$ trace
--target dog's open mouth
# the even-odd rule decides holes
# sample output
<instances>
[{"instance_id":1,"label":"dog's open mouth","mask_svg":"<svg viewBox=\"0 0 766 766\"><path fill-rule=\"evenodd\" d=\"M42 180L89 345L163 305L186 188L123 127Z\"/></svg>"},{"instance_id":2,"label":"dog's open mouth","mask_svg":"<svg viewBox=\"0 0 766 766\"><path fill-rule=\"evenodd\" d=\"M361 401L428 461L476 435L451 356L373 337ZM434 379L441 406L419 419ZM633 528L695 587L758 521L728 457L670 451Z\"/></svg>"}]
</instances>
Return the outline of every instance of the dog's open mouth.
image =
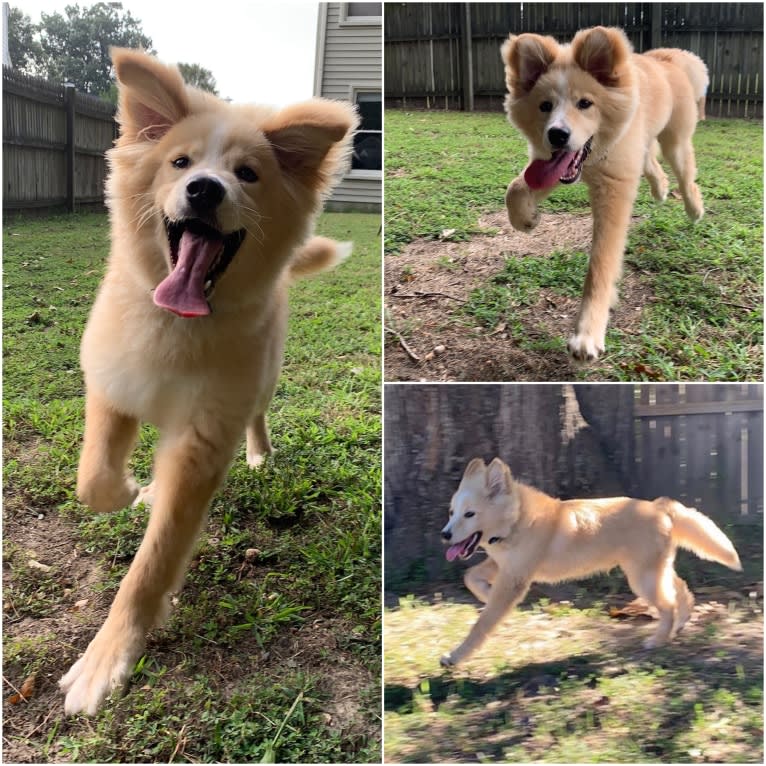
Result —
<instances>
[{"instance_id":1,"label":"dog's open mouth","mask_svg":"<svg viewBox=\"0 0 766 766\"><path fill-rule=\"evenodd\" d=\"M245 230L239 230L226 235L199 219L184 219L176 221L164 220L169 244L172 267L171 273L155 288L153 299L156 305L183 317L196 317L209 315L211 311L209 300L217 282L227 269L245 237Z\"/></svg>"},{"instance_id":2,"label":"dog's open mouth","mask_svg":"<svg viewBox=\"0 0 766 766\"><path fill-rule=\"evenodd\" d=\"M452 545L447 549L445 554L448 561L452 561L459 557L465 559L469 558L475 551L482 536L482 531L477 531L463 541Z\"/></svg>"},{"instance_id":3,"label":"dog's open mouth","mask_svg":"<svg viewBox=\"0 0 766 766\"><path fill-rule=\"evenodd\" d=\"M547 189L558 183L570 184L579 180L585 161L590 153L593 138L591 137L578 152L568 152L562 149L554 151L550 160L533 160L524 172L524 178L531 189Z\"/></svg>"}]
</instances>

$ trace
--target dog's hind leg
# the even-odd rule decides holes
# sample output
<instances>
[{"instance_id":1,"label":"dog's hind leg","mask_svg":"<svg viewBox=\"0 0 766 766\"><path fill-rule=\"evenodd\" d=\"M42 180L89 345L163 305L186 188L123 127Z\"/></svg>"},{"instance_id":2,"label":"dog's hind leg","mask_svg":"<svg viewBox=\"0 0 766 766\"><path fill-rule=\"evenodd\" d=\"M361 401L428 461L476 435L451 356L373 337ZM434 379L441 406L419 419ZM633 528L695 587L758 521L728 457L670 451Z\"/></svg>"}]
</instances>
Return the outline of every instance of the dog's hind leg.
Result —
<instances>
[{"instance_id":1,"label":"dog's hind leg","mask_svg":"<svg viewBox=\"0 0 766 766\"><path fill-rule=\"evenodd\" d=\"M659 647L673 638L678 620L678 596L675 581L677 577L673 569L673 562L672 558L641 568L637 566L627 568L623 567L630 586L635 594L643 598L656 608L659 614L659 621L655 633L644 641L644 647L648 649Z\"/></svg>"},{"instance_id":2,"label":"dog's hind leg","mask_svg":"<svg viewBox=\"0 0 766 766\"><path fill-rule=\"evenodd\" d=\"M472 627L466 639L454 650L441 658L440 662L442 666L446 667L458 664L472 653L484 642L491 631L507 612L523 599L529 589L530 581L517 579L507 580L501 576L496 579L490 590L487 604Z\"/></svg>"},{"instance_id":3,"label":"dog's hind leg","mask_svg":"<svg viewBox=\"0 0 766 766\"><path fill-rule=\"evenodd\" d=\"M671 634L675 635L682 629L690 617L695 601L694 597L685 581L675 574L675 588L677 596L677 610L676 617Z\"/></svg>"},{"instance_id":4,"label":"dog's hind leg","mask_svg":"<svg viewBox=\"0 0 766 766\"><path fill-rule=\"evenodd\" d=\"M127 506L134 500L140 488L127 469L127 462L136 440L139 424L137 419L120 413L99 393L89 387L86 397L86 411L84 440L80 458L77 479L77 495L80 501L98 512L111 512Z\"/></svg>"},{"instance_id":5,"label":"dog's hind leg","mask_svg":"<svg viewBox=\"0 0 766 766\"><path fill-rule=\"evenodd\" d=\"M269 437L265 414L256 414L251 420L246 430L246 459L249 466L255 469L260 467L263 463L268 455L272 454L273 450Z\"/></svg>"},{"instance_id":6,"label":"dog's hind leg","mask_svg":"<svg viewBox=\"0 0 766 766\"><path fill-rule=\"evenodd\" d=\"M496 577L498 569L497 564L490 558L488 558L479 564L468 569L464 576L464 582L466 586L474 595L477 599L483 603L487 603L491 590L492 584Z\"/></svg>"},{"instance_id":7,"label":"dog's hind leg","mask_svg":"<svg viewBox=\"0 0 766 766\"><path fill-rule=\"evenodd\" d=\"M144 538L118 591L105 622L84 653L60 681L61 688L66 693L65 712L94 714L106 696L126 683L144 646L146 633L163 620L170 603L169 595L180 586L199 531L204 521L211 498L222 480L240 435L239 430L206 423L188 427L181 433L161 440L155 463L155 498Z\"/></svg>"},{"instance_id":8,"label":"dog's hind leg","mask_svg":"<svg viewBox=\"0 0 766 766\"><path fill-rule=\"evenodd\" d=\"M687 215L694 222L698 221L703 217L704 211L703 201L699 188L695 182L697 171L693 147L690 137L679 140L668 133L660 136L659 140L663 155L672 168L677 179Z\"/></svg>"},{"instance_id":9,"label":"dog's hind leg","mask_svg":"<svg viewBox=\"0 0 766 766\"><path fill-rule=\"evenodd\" d=\"M656 141L652 141L646 155L644 170L644 174L648 181L651 189L652 196L659 201L665 201L667 197L669 189L668 178L657 159L658 145Z\"/></svg>"}]
</instances>

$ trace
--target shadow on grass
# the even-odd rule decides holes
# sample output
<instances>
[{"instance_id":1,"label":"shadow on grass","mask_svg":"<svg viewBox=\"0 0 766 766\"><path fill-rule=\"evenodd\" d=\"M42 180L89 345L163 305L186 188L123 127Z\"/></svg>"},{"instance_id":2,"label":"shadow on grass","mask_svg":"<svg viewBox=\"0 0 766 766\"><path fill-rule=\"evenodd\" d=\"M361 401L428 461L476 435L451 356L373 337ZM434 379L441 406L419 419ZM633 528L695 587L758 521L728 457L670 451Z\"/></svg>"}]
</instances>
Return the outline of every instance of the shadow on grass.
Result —
<instances>
[{"instance_id":1,"label":"shadow on grass","mask_svg":"<svg viewBox=\"0 0 766 766\"><path fill-rule=\"evenodd\" d=\"M763 677L762 655L758 647L740 645L723 651L720 644L676 646L652 652L615 647L616 653L584 653L558 661L532 663L485 678L470 678L446 671L422 680L415 687L388 683L384 689L384 711L400 718L398 728L406 731L406 747L386 749L386 762L435 763L449 761L470 762L504 760L558 761L580 762L596 760L631 762L637 760L690 762L690 739L708 745L711 732L698 733L707 715L715 721L746 709L753 714L739 715L732 743L723 738L723 761L762 762L762 735L761 720ZM598 741L597 748L585 756L581 747L591 748Z\"/></svg>"}]
</instances>

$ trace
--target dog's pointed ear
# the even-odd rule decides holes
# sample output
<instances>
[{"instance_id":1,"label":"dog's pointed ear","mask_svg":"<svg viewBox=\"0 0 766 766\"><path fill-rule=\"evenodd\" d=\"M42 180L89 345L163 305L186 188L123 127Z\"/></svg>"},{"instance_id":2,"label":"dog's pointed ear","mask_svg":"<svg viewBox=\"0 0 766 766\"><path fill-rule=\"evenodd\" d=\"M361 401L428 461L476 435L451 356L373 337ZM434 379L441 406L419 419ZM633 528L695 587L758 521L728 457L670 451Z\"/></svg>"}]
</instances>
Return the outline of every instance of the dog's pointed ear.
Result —
<instances>
[{"instance_id":1,"label":"dog's pointed ear","mask_svg":"<svg viewBox=\"0 0 766 766\"><path fill-rule=\"evenodd\" d=\"M349 103L319 99L313 100L288 107L274 114L262 128L271 145L279 164L285 172L312 187L322 187L342 168L350 153L353 132L360 121L353 106Z\"/></svg>"},{"instance_id":2,"label":"dog's pointed ear","mask_svg":"<svg viewBox=\"0 0 766 766\"><path fill-rule=\"evenodd\" d=\"M483 476L486 470L486 466L482 458L473 458L468 464L463 475L463 479L469 479L475 476L479 475Z\"/></svg>"},{"instance_id":3,"label":"dog's pointed ear","mask_svg":"<svg viewBox=\"0 0 766 766\"><path fill-rule=\"evenodd\" d=\"M496 457L492 461L487 468L486 481L486 486L488 497L493 498L502 494L510 494L512 489L512 478L510 469L501 459Z\"/></svg>"},{"instance_id":4,"label":"dog's pointed ear","mask_svg":"<svg viewBox=\"0 0 766 766\"><path fill-rule=\"evenodd\" d=\"M574 60L580 68L587 72L601 84L607 87L613 87L619 84L632 53L632 47L627 37L621 29L602 27L596 27L579 32L572 41L572 54Z\"/></svg>"},{"instance_id":5,"label":"dog's pointed ear","mask_svg":"<svg viewBox=\"0 0 766 766\"><path fill-rule=\"evenodd\" d=\"M122 48L111 48L110 52L118 81L119 95L118 119L122 135L135 140L157 141L181 119L188 114L189 108L183 79L177 67L164 65L156 59L141 51Z\"/></svg>"},{"instance_id":6,"label":"dog's pointed ear","mask_svg":"<svg viewBox=\"0 0 766 766\"><path fill-rule=\"evenodd\" d=\"M501 47L501 57L505 65L506 82L509 92L517 97L521 97L531 90L541 75L545 73L558 55L559 47L554 38L528 33L516 36L510 35Z\"/></svg>"}]
</instances>

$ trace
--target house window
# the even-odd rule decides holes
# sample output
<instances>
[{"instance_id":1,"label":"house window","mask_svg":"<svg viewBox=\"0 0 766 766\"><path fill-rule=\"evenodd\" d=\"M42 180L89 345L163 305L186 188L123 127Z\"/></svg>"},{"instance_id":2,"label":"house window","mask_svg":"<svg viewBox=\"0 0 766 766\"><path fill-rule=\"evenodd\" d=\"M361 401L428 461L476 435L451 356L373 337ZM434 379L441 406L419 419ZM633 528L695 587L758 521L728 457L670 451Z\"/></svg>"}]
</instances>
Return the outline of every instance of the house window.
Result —
<instances>
[{"instance_id":1,"label":"house window","mask_svg":"<svg viewBox=\"0 0 766 766\"><path fill-rule=\"evenodd\" d=\"M341 13L340 24L380 24L382 19L382 3L355 2L341 4Z\"/></svg>"},{"instance_id":2,"label":"house window","mask_svg":"<svg viewBox=\"0 0 766 766\"><path fill-rule=\"evenodd\" d=\"M381 92L360 90L354 92L354 98L361 120L359 128L354 138L354 147L352 161L352 171L382 171L382 111Z\"/></svg>"}]
</instances>

